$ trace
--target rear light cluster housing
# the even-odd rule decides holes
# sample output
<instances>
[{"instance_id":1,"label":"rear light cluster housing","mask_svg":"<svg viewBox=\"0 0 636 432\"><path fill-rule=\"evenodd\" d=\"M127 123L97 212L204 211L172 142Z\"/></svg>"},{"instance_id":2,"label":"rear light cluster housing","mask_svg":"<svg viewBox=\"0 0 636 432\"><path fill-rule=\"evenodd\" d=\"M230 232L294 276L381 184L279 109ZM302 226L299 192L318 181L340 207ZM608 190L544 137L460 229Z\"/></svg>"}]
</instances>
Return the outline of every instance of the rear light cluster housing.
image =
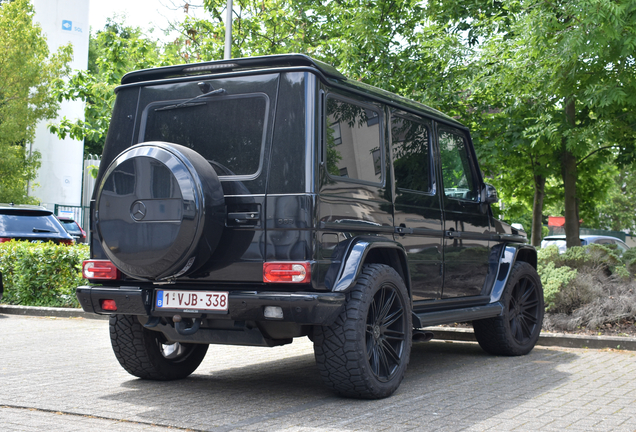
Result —
<instances>
[{"instance_id":1,"label":"rear light cluster housing","mask_svg":"<svg viewBox=\"0 0 636 432\"><path fill-rule=\"evenodd\" d=\"M310 262L267 262L263 264L263 282L268 283L309 283L311 279L311 266Z\"/></svg>"},{"instance_id":2,"label":"rear light cluster housing","mask_svg":"<svg viewBox=\"0 0 636 432\"><path fill-rule=\"evenodd\" d=\"M115 280L121 278L121 273L110 260L87 260L83 262L82 273L83 278L94 280Z\"/></svg>"}]
</instances>

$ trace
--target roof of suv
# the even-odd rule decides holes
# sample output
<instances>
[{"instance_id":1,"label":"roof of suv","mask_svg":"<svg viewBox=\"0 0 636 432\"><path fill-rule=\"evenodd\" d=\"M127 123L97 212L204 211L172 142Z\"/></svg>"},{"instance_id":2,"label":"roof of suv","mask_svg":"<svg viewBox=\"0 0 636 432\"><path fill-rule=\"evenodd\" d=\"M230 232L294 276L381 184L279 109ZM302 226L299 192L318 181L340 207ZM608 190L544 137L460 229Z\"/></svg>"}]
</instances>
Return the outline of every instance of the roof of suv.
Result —
<instances>
[{"instance_id":1,"label":"roof of suv","mask_svg":"<svg viewBox=\"0 0 636 432\"><path fill-rule=\"evenodd\" d=\"M435 109L423 104L370 85L354 80L350 80L332 66L303 54L283 54L214 61L161 67L141 70L130 72L124 75L121 81L122 86L138 84L144 82L189 77L206 76L223 73L294 67L309 67L315 69L326 78L330 79L332 85L373 97L381 101L434 116L448 123L461 128L465 128L465 126L451 117Z\"/></svg>"},{"instance_id":2,"label":"roof of suv","mask_svg":"<svg viewBox=\"0 0 636 432\"><path fill-rule=\"evenodd\" d=\"M9 213L28 212L30 211L35 212L39 212L49 214L53 214L53 212L41 206L20 204L6 203L0 203L0 211L5 214Z\"/></svg>"}]
</instances>

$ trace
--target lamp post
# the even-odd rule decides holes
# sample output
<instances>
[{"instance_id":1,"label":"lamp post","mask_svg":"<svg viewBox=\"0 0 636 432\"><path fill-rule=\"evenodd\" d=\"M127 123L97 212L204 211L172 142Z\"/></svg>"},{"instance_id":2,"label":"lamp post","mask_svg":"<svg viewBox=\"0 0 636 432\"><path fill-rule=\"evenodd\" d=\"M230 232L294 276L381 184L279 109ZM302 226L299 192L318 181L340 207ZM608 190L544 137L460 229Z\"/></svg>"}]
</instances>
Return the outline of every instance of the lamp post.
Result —
<instances>
[{"instance_id":1,"label":"lamp post","mask_svg":"<svg viewBox=\"0 0 636 432\"><path fill-rule=\"evenodd\" d=\"M231 57L232 30L232 20L233 0L227 0L227 4L226 11L227 9L226 22L225 46L224 55L224 59L230 59Z\"/></svg>"}]
</instances>

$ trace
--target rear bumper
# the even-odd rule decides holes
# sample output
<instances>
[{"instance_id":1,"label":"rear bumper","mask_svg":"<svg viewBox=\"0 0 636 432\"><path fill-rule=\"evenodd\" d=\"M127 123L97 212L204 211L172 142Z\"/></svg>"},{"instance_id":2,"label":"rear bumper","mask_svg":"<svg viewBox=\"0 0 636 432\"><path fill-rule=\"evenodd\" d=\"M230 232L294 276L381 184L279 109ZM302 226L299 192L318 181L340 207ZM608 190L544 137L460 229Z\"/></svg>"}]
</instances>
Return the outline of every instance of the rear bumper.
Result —
<instances>
[{"instance_id":1,"label":"rear bumper","mask_svg":"<svg viewBox=\"0 0 636 432\"><path fill-rule=\"evenodd\" d=\"M182 310L164 310L156 311L154 307L154 289L146 289L134 287L101 287L81 286L76 289L77 298L85 312L108 315L115 314L155 316L171 316L178 314L183 317L196 318L205 313L208 318L233 320L238 321L268 321L291 322L303 325L331 325L340 312L345 302L345 293L286 292L230 291L228 298L228 311L223 313L200 311L203 313L194 313ZM278 319L265 318L263 309L267 306L279 306L283 311L283 319ZM105 311L101 307L99 302L104 299L116 300L117 311Z\"/></svg>"}]
</instances>

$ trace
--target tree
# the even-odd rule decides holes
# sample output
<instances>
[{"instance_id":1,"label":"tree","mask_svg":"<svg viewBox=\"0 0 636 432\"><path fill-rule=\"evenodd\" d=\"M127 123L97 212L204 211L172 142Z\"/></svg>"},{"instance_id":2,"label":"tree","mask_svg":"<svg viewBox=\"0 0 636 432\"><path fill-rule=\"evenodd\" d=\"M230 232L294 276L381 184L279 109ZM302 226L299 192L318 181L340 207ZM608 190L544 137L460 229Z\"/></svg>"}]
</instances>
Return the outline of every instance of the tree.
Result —
<instances>
[{"instance_id":1,"label":"tree","mask_svg":"<svg viewBox=\"0 0 636 432\"><path fill-rule=\"evenodd\" d=\"M55 118L60 104L51 90L68 71L68 65L73 51L70 45L61 48L54 54L50 55L45 38L38 24L33 21L34 9L28 0L16 0L0 4L0 74L0 202L26 203L35 201L28 196L28 184L36 177L40 157L39 153L31 151L30 146L33 142L36 124L41 120Z\"/></svg>"},{"instance_id":2,"label":"tree","mask_svg":"<svg viewBox=\"0 0 636 432\"><path fill-rule=\"evenodd\" d=\"M551 177L559 178L563 189L550 192L563 197L568 245L578 244L579 219L583 214L594 215L598 197L604 194L609 183L596 181L603 167L617 156L620 164L633 160L635 139L636 69L633 55L636 44L636 2L632 0L597 0L593 1L571 0L556 2L534 0L489 4L479 1L457 3L453 0L439 0L428 5L433 16L451 20L451 29L469 31L465 44L480 43L473 59L468 59L472 68L479 70L469 90L461 117L475 132L477 148L494 178L502 177L501 186L508 201L511 193L528 197L525 185L534 183L533 206L533 243L538 245L542 212L542 200L546 195L545 186ZM474 29L478 37L471 39L470 32Z\"/></svg>"},{"instance_id":3,"label":"tree","mask_svg":"<svg viewBox=\"0 0 636 432\"><path fill-rule=\"evenodd\" d=\"M524 3L524 15L517 30L520 38L526 41L524 54L536 67L543 79L537 83L537 93L540 98L552 100L555 107L561 110L562 116L554 116L547 122L539 123L540 127L553 131L560 139L558 144L564 189L564 205L566 241L568 247L578 246L580 201L577 189L581 165L591 155L612 157L611 153L602 151L614 147L621 161L632 160L635 154L636 134L636 68L634 53L636 46L636 0L572 0L557 2L531 0Z\"/></svg>"},{"instance_id":4,"label":"tree","mask_svg":"<svg viewBox=\"0 0 636 432\"><path fill-rule=\"evenodd\" d=\"M101 155L115 99L114 90L126 73L134 70L178 63L167 59L159 42L143 35L141 29L128 26L113 19L108 19L104 29L90 35L89 46L89 66L87 71L76 71L67 82L59 81L54 91L59 100L82 100L86 103L84 120L71 120L65 117L57 124L49 124L49 130L62 138L68 136L77 140L85 140L84 153Z\"/></svg>"},{"instance_id":5,"label":"tree","mask_svg":"<svg viewBox=\"0 0 636 432\"><path fill-rule=\"evenodd\" d=\"M634 174L634 166L624 168L612 166L608 166L608 171L612 176L612 182L606 198L602 201L598 207L598 228L617 231L621 231L627 229L632 233L636 232L636 177Z\"/></svg>"}]
</instances>

